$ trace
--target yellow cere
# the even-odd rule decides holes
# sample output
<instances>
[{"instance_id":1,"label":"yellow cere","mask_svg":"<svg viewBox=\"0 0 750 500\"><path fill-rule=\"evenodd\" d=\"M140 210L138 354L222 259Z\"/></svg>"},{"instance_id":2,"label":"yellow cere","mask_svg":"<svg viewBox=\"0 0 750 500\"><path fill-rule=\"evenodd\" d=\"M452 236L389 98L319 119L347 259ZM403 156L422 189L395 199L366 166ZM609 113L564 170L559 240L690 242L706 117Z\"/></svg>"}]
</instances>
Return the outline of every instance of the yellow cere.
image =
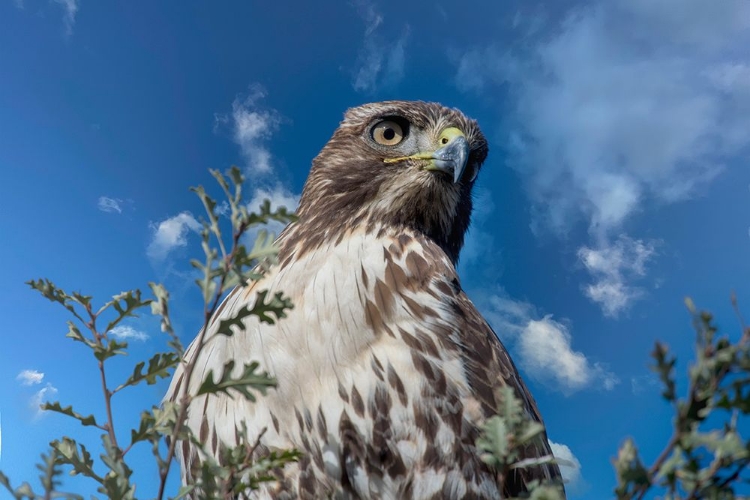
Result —
<instances>
[{"instance_id":1,"label":"yellow cere","mask_svg":"<svg viewBox=\"0 0 750 500\"><path fill-rule=\"evenodd\" d=\"M439 138L439 143L441 147L446 145L450 143L454 139L457 137L465 137L462 131L455 127L450 127L442 131Z\"/></svg>"}]
</instances>

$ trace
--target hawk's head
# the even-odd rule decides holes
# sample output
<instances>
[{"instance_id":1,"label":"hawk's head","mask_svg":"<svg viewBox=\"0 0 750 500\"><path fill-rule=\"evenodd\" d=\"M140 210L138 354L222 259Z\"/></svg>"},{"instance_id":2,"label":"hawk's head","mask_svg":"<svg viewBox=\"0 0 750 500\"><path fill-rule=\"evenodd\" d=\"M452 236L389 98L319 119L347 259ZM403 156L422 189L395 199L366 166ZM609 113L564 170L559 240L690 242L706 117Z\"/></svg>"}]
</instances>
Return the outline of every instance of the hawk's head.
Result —
<instances>
[{"instance_id":1,"label":"hawk's head","mask_svg":"<svg viewBox=\"0 0 750 500\"><path fill-rule=\"evenodd\" d=\"M441 246L453 261L457 260L469 222L472 207L471 189L488 151L487 142L475 122L458 111L434 103L399 101L389 101L360 106L349 110L340 126L315 160L303 192L298 211L299 223L311 231L339 231L362 225L370 228L387 226L408 227L423 233Z\"/></svg>"}]
</instances>

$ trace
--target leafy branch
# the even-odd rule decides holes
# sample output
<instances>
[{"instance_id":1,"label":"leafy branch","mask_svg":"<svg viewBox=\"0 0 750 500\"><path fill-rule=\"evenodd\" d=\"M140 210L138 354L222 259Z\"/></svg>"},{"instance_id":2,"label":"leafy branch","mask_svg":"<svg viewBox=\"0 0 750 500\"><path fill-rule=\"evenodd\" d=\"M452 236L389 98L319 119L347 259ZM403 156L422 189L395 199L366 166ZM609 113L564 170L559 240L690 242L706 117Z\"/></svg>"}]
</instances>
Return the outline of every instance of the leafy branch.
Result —
<instances>
[{"instance_id":1,"label":"leafy branch","mask_svg":"<svg viewBox=\"0 0 750 500\"><path fill-rule=\"evenodd\" d=\"M151 305L151 300L142 300L140 289L128 291L116 295L95 312L92 306L92 297L75 292L69 294L47 279L26 282L31 288L38 291L46 298L63 306L88 330L89 335L85 335L74 322L69 321L67 337L83 344L90 349L97 360L106 415L106 423L96 426L106 431L115 448L118 448L112 409L112 392L108 387L105 361L112 357L125 354L128 344L109 337L109 332L125 318L135 316L136 310ZM82 418L69 407L64 411L60 404L55 405L46 404L44 408L59 412L80 420L85 425L92 420ZM116 317L109 322L103 331L98 328L97 321L110 310L114 310Z\"/></svg>"},{"instance_id":2,"label":"leafy branch","mask_svg":"<svg viewBox=\"0 0 750 500\"><path fill-rule=\"evenodd\" d=\"M504 385L498 391L497 399L501 405L498 409L498 414L486 420L482 428L482 432L476 442L482 461L497 471L499 491L504 491L505 482L516 469L529 468L563 462L552 455L526 459L522 459L524 449L531 446L543 447L544 426L530 419L526 414L523 406L511 387ZM561 486L550 480L547 484L535 483L527 485L533 496L530 498L553 500L563 500L565 496Z\"/></svg>"},{"instance_id":3,"label":"leafy branch","mask_svg":"<svg viewBox=\"0 0 750 500\"><path fill-rule=\"evenodd\" d=\"M688 388L685 398L678 397L675 375L676 359L663 344L657 342L651 356L655 360L654 370L664 386L662 396L675 410L672 436L653 464L647 467L640 458L635 444L629 439L623 443L614 462L618 483L615 493L619 500L642 499L655 488L666 490L668 499L735 498L734 486L742 479L750 461L750 440L743 439L737 426L738 415L747 415L750 409L750 330L741 318L734 295L731 300L739 319L742 332L738 340L733 342L728 336L719 336L710 313L698 311L690 298L686 300L696 334L696 361L688 370ZM702 428L711 417L715 419L724 418L722 428L706 430Z\"/></svg>"},{"instance_id":4,"label":"leafy branch","mask_svg":"<svg viewBox=\"0 0 750 500\"><path fill-rule=\"evenodd\" d=\"M113 416L113 398L117 393L144 383L150 385L170 376L181 363L189 381L197 358L207 339L206 332L223 296L229 288L261 278L266 269L276 261L277 248L272 236L262 230L249 253L241 242L243 235L252 227L272 221L291 222L295 217L283 208L273 211L266 200L257 213L248 210L242 198L243 178L239 169L233 167L228 171L229 181L219 171L211 171L228 199L232 229L229 243L224 241L216 203L202 187L193 188L206 209L207 220L203 222L201 243L205 256L204 262L193 261L193 265L202 272L198 284L204 297L203 326L191 353L190 361L185 361L183 345L174 330L170 316L169 293L162 284L148 283L154 298L144 299L140 290L121 292L95 310L92 297L76 292L70 294L47 279L31 280L28 285L49 300L63 306L75 319L67 322L67 336L90 350L97 362L104 405L104 419L82 414L58 402L45 403L42 408L75 419L83 426L95 427L102 431L100 463L95 460L87 447L68 436L50 443L50 452L43 457L41 482L45 492L37 495L27 482L14 489L6 476L0 472L0 484L16 498L81 498L76 495L58 492L60 467L69 467L72 474L80 474L98 483L98 491L113 499L135 499L135 487L130 480L132 470L124 458L137 443L149 443L158 468L160 480L158 498L163 498L166 481L175 453L176 443L181 440L189 441L202 450L205 443L199 442L185 424L188 406L194 397L231 392L255 401L254 391L263 394L276 383L268 374L259 372L257 363L245 365L236 378L232 375L234 363L228 363L215 383L212 372L192 394L185 383L177 402L167 402L142 412L138 428L130 430L130 443L124 448L120 446ZM151 313L158 316L170 350L153 355L149 360L136 363L130 376L113 389L109 386L107 364L111 358L127 354L129 344L113 337L111 332L127 318L135 317L143 307L150 307ZM229 335L244 328L244 321L250 316L256 316L260 322L272 323L285 317L292 304L283 294L262 291L253 305L220 322L219 333ZM295 451L281 451L257 458L248 453L248 445L241 443L245 454L235 453L233 466L243 479L231 473L231 480L238 484L247 479L253 488L268 478L267 471L299 458ZM218 474L218 483L221 488L228 487ZM105 468L104 474L95 470L101 465ZM215 467L226 469L226 465L215 463Z\"/></svg>"},{"instance_id":5,"label":"leafy branch","mask_svg":"<svg viewBox=\"0 0 750 500\"><path fill-rule=\"evenodd\" d=\"M39 477L40 482L43 488L43 493L37 494L33 489L29 483L25 482L15 489L11 486L10 481L7 476L0 472L0 484L17 500L49 500L58 498L62 498L70 500L83 500L82 496L77 494L58 491L60 484L59 476L63 475L60 465L54 453L41 455L41 463L36 466L41 473Z\"/></svg>"},{"instance_id":6,"label":"leafy branch","mask_svg":"<svg viewBox=\"0 0 750 500\"><path fill-rule=\"evenodd\" d=\"M203 325L195 342L195 350L189 360L184 365L183 379L190 382L199 356L206 342L206 336L213 317L226 290L233 286L261 278L260 273L250 271L253 267L274 261L278 250L273 241L261 238L257 240L253 250L248 254L241 242L242 236L250 227L273 220L289 222L294 218L283 209L271 212L268 200L262 205L260 213L249 212L242 200L243 177L238 167L232 167L228 172L232 186L219 171L210 170L228 199L232 229L231 243L228 247L223 240L216 212L216 202L207 195L205 189L200 186L192 189L203 202L209 221L202 221L201 240L205 258L203 263L194 260L190 263L202 272L202 276L196 281L203 293L204 302ZM160 478L158 500L163 498L166 482L191 401L196 395L189 392L189 382L180 387L181 392L177 397L177 416L174 427L168 439L168 448L163 467L159 470ZM255 400L247 388L257 386L263 390L273 382L256 379L254 375L248 374L249 385L242 386L242 377L232 382L224 376L228 373L226 367L218 385L213 385L213 372L209 373L207 379L199 386L209 394L211 388L221 393L230 387ZM291 307L291 303L279 294L275 302L266 303L267 309L259 309L262 313L273 312L278 319L285 316L285 310ZM218 243L218 250L211 246L212 235ZM242 328L242 324L231 318L229 322Z\"/></svg>"}]
</instances>

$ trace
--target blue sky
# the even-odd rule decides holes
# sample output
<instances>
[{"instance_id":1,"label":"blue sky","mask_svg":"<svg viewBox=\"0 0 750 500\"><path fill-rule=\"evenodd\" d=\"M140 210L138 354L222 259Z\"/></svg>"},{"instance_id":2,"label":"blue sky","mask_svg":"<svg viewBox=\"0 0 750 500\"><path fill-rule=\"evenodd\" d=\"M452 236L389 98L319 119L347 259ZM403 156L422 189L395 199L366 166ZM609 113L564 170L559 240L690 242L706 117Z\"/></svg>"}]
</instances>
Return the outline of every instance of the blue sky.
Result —
<instances>
[{"instance_id":1,"label":"blue sky","mask_svg":"<svg viewBox=\"0 0 750 500\"><path fill-rule=\"evenodd\" d=\"M349 106L391 98L433 100L458 108L478 120L490 142L490 154L477 184L474 220L460 266L463 284L509 348L538 401L557 453L573 457L577 467L569 471L571 498L607 499L615 481L610 462L624 436L634 437L647 460L654 458L668 438L670 413L648 368L648 354L657 338L670 344L685 369L693 338L683 296L716 313L720 327L738 331L728 298L734 289L745 311L749 307L750 147L750 4L744 1L638 0L603 2L415 2L285 3L277 2L91 2L75 0L0 0L0 170L3 181L0 258L5 262L0 288L5 320L0 361L1 469L17 483L37 477L33 464L51 439L73 432L95 447L99 438L58 416L38 413L37 402L51 398L102 414L95 364L86 351L64 338L66 314L22 284L31 278L48 277L62 287L91 294L100 300L157 279L171 288L176 329L187 343L198 329L200 300L186 259L199 253L196 218L203 212L189 185L215 186L207 170L237 164L245 170L253 204L267 197L286 206L295 204L311 163ZM165 347L155 319L146 316L127 322L119 334L131 342L131 360L114 362L112 377L125 376L129 365ZM117 425L125 433L142 409L159 402L167 382L137 390L115 402ZM139 495L155 495L155 469L137 472ZM71 479L70 488L91 491L84 482Z\"/></svg>"}]
</instances>

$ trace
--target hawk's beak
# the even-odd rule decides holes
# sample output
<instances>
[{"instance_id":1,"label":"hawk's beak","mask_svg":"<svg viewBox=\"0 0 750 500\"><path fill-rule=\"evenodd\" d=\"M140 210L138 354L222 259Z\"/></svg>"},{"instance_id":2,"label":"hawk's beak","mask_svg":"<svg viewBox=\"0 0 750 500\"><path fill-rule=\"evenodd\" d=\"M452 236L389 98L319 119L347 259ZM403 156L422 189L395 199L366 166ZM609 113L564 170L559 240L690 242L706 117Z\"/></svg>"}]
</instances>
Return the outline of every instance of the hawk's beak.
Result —
<instances>
[{"instance_id":1,"label":"hawk's beak","mask_svg":"<svg viewBox=\"0 0 750 500\"><path fill-rule=\"evenodd\" d=\"M465 170L469 154L469 145L463 133L454 126L443 131L439 139L441 143L446 145L432 153L429 165L424 167L426 170L439 171L449 174L453 179L454 184L460 180Z\"/></svg>"}]
</instances>

